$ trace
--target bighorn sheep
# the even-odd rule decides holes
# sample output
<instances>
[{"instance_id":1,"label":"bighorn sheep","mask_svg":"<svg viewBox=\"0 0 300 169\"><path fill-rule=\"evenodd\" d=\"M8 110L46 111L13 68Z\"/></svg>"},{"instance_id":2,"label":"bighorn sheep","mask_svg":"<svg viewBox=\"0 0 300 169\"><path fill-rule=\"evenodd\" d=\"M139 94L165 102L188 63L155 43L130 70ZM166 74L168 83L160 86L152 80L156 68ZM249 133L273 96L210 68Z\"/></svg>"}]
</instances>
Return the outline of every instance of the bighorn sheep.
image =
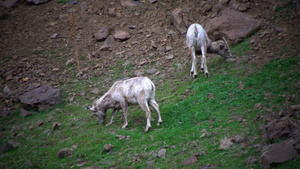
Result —
<instances>
[{"instance_id":1,"label":"bighorn sheep","mask_svg":"<svg viewBox=\"0 0 300 169\"><path fill-rule=\"evenodd\" d=\"M124 123L122 127L123 129L128 125L127 118L127 109L130 104L139 104L141 108L145 111L146 117L146 126L145 131L148 131L151 126L150 122L151 114L150 110L148 105L152 106L156 111L158 116L158 121L157 125L159 126L162 122L161 116L160 115L159 106L156 102L154 96L155 98L155 86L149 78L145 77L137 77L129 79L117 81L113 85L102 97L94 101L92 107L88 109L94 112L94 113L100 120L104 125L106 117L106 111L109 109L113 109L111 120L105 126L111 125L116 112L121 109L123 110L124 118Z\"/></svg>"},{"instance_id":2,"label":"bighorn sheep","mask_svg":"<svg viewBox=\"0 0 300 169\"><path fill-rule=\"evenodd\" d=\"M201 70L205 73L207 77L209 77L209 73L207 69L206 54L209 53L214 53L218 54L223 57L228 61L232 61L233 59L228 45L224 37L223 36L223 40L220 40L213 42L210 40L207 34L201 25L195 23L191 25L188 29L186 36L186 43L189 49L190 53L192 57L192 65L190 73L190 75L194 77L195 78L197 77L196 60L196 51L201 51L202 56L201 59Z\"/></svg>"}]
</instances>

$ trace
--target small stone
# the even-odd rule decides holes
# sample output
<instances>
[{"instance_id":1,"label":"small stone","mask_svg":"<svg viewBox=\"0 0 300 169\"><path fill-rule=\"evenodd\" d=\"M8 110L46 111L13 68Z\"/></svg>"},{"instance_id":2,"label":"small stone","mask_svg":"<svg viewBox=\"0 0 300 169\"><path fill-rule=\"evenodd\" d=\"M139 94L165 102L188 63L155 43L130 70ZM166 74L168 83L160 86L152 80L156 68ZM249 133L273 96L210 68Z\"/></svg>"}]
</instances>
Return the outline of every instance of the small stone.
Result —
<instances>
[{"instance_id":1,"label":"small stone","mask_svg":"<svg viewBox=\"0 0 300 169\"><path fill-rule=\"evenodd\" d=\"M88 3L85 1L81 3L80 7L81 11L87 11L88 9Z\"/></svg>"},{"instance_id":2,"label":"small stone","mask_svg":"<svg viewBox=\"0 0 300 169\"><path fill-rule=\"evenodd\" d=\"M171 54L167 56L166 55L166 59L170 60L174 58L174 56L175 55Z\"/></svg>"},{"instance_id":3,"label":"small stone","mask_svg":"<svg viewBox=\"0 0 300 169\"><path fill-rule=\"evenodd\" d=\"M166 49L166 51L169 51L173 48L171 46L167 46Z\"/></svg>"},{"instance_id":4,"label":"small stone","mask_svg":"<svg viewBox=\"0 0 300 169\"><path fill-rule=\"evenodd\" d=\"M113 149L113 145L111 144L105 144L104 146L104 150L108 152L112 150Z\"/></svg>"},{"instance_id":5,"label":"small stone","mask_svg":"<svg viewBox=\"0 0 300 169\"><path fill-rule=\"evenodd\" d=\"M232 144L233 146L233 142L231 142L231 140L227 138L223 139L222 139L220 144L219 149L223 150L228 149Z\"/></svg>"},{"instance_id":6,"label":"small stone","mask_svg":"<svg viewBox=\"0 0 300 169\"><path fill-rule=\"evenodd\" d=\"M197 157L193 155L193 156L190 157L186 159L181 162L182 165L192 165L196 163L197 163L198 160Z\"/></svg>"},{"instance_id":7,"label":"small stone","mask_svg":"<svg viewBox=\"0 0 300 169\"><path fill-rule=\"evenodd\" d=\"M57 38L58 34L59 33L55 33L49 38L53 39Z\"/></svg>"},{"instance_id":8,"label":"small stone","mask_svg":"<svg viewBox=\"0 0 300 169\"><path fill-rule=\"evenodd\" d=\"M109 28L107 26L103 26L94 36L95 37L97 41L102 41L108 38L109 34Z\"/></svg>"},{"instance_id":9,"label":"small stone","mask_svg":"<svg viewBox=\"0 0 300 169\"><path fill-rule=\"evenodd\" d=\"M45 50L41 47L36 47L38 48L33 49L32 53L37 54L43 52Z\"/></svg>"},{"instance_id":10,"label":"small stone","mask_svg":"<svg viewBox=\"0 0 300 169\"><path fill-rule=\"evenodd\" d=\"M153 74L157 72L158 70L154 68L147 70L146 73L151 74Z\"/></svg>"},{"instance_id":11,"label":"small stone","mask_svg":"<svg viewBox=\"0 0 300 169\"><path fill-rule=\"evenodd\" d=\"M72 58L68 60L67 60L66 64L67 66L74 63L75 60Z\"/></svg>"},{"instance_id":12,"label":"small stone","mask_svg":"<svg viewBox=\"0 0 300 169\"><path fill-rule=\"evenodd\" d=\"M3 90L4 90L4 93L9 95L13 93L10 88L6 85Z\"/></svg>"},{"instance_id":13,"label":"small stone","mask_svg":"<svg viewBox=\"0 0 300 169\"><path fill-rule=\"evenodd\" d=\"M31 116L32 114L32 113L22 108L20 110L20 115L23 117Z\"/></svg>"},{"instance_id":14,"label":"small stone","mask_svg":"<svg viewBox=\"0 0 300 169\"><path fill-rule=\"evenodd\" d=\"M53 68L52 70L53 72L57 72L61 70L58 68Z\"/></svg>"},{"instance_id":15,"label":"small stone","mask_svg":"<svg viewBox=\"0 0 300 169\"><path fill-rule=\"evenodd\" d=\"M160 151L159 149L157 156L160 158L165 158L166 150L167 149L161 149Z\"/></svg>"},{"instance_id":16,"label":"small stone","mask_svg":"<svg viewBox=\"0 0 300 169\"><path fill-rule=\"evenodd\" d=\"M43 121L38 121L37 124L37 126L39 126L43 125Z\"/></svg>"},{"instance_id":17,"label":"small stone","mask_svg":"<svg viewBox=\"0 0 300 169\"><path fill-rule=\"evenodd\" d=\"M100 94L99 93L99 92L98 88L95 88L90 92L96 95Z\"/></svg>"},{"instance_id":18,"label":"small stone","mask_svg":"<svg viewBox=\"0 0 300 169\"><path fill-rule=\"evenodd\" d=\"M62 148L64 149L60 149L57 154L58 159L59 158L63 158L67 156L72 155L72 153L73 153L71 149L67 148Z\"/></svg>"},{"instance_id":19,"label":"small stone","mask_svg":"<svg viewBox=\"0 0 300 169\"><path fill-rule=\"evenodd\" d=\"M128 32L120 30L116 31L116 33L114 35L114 37L115 39L123 41L129 39L130 38L130 34Z\"/></svg>"},{"instance_id":20,"label":"small stone","mask_svg":"<svg viewBox=\"0 0 300 169\"><path fill-rule=\"evenodd\" d=\"M153 3L157 2L157 0L149 0L149 3Z\"/></svg>"}]
</instances>

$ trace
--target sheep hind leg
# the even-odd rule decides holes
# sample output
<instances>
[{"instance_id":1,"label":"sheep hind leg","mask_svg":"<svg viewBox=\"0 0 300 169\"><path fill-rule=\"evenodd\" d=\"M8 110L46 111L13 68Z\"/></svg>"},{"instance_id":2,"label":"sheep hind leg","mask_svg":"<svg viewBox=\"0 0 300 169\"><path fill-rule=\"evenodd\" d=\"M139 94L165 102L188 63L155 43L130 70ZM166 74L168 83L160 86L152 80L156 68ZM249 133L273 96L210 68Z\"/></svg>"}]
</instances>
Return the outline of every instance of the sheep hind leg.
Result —
<instances>
[{"instance_id":1,"label":"sheep hind leg","mask_svg":"<svg viewBox=\"0 0 300 169\"><path fill-rule=\"evenodd\" d=\"M149 101L149 105L151 106L156 110L158 118L157 126L161 125L162 121L160 114L159 107L159 106L154 99L152 99Z\"/></svg>"}]
</instances>

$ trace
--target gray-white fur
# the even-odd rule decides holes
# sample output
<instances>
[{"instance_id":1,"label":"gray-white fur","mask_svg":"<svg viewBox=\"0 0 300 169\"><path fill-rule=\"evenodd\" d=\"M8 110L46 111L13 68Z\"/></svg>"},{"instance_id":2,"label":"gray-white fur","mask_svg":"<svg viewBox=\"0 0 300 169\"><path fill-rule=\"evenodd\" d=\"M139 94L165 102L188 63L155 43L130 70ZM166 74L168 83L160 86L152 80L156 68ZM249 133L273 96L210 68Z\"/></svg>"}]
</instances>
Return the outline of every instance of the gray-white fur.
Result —
<instances>
[{"instance_id":1,"label":"gray-white fur","mask_svg":"<svg viewBox=\"0 0 300 169\"><path fill-rule=\"evenodd\" d=\"M128 125L127 118L127 109L130 104L139 104L141 108L145 111L147 122L146 126L145 131L148 131L151 126L150 122L151 114L148 104L156 110L158 117L158 121L157 125L159 126L162 122L161 116L160 115L159 106L156 102L154 96L155 98L155 86L153 82L149 78L145 77L136 77L130 79L118 81L114 83L107 93L106 93L100 98L94 101L92 107L88 109L94 112L94 113L104 124L106 117L106 111L109 109L113 109L111 120L105 126L111 125L115 114L118 110L122 109L124 116L124 123L122 127L123 129Z\"/></svg>"},{"instance_id":2,"label":"gray-white fur","mask_svg":"<svg viewBox=\"0 0 300 169\"><path fill-rule=\"evenodd\" d=\"M235 59L233 59L228 45L225 38L224 37L222 38L224 39L213 42L210 40L206 32L201 25L194 23L188 29L186 36L186 43L189 49L190 53L192 57L192 67L190 73L190 75L194 77L195 78L197 77L196 56L196 51L201 51L202 56L201 57L201 69L209 78L209 73L207 69L206 54L209 53L215 53L223 57L228 61L232 61Z\"/></svg>"}]
</instances>

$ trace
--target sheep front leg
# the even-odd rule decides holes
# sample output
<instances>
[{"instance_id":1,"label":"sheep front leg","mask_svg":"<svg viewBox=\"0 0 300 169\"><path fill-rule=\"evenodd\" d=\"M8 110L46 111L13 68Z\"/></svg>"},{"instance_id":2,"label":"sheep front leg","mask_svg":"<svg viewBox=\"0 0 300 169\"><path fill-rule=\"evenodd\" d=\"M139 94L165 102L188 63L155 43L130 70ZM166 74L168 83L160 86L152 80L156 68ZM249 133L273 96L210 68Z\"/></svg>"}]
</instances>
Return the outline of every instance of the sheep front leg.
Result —
<instances>
[{"instance_id":1,"label":"sheep front leg","mask_svg":"<svg viewBox=\"0 0 300 169\"><path fill-rule=\"evenodd\" d=\"M122 128L126 128L128 124L127 118L127 114L128 106L126 101L125 100L121 102L120 103L121 107L123 111L124 119L124 123L122 127Z\"/></svg>"},{"instance_id":2,"label":"sheep front leg","mask_svg":"<svg viewBox=\"0 0 300 169\"><path fill-rule=\"evenodd\" d=\"M197 76L197 71L196 66L197 60L196 59L195 48L194 47L190 47L190 54L192 58L192 65L190 73L190 76L193 76L195 79Z\"/></svg>"},{"instance_id":3,"label":"sheep front leg","mask_svg":"<svg viewBox=\"0 0 300 169\"><path fill-rule=\"evenodd\" d=\"M201 48L202 57L201 55L201 68L203 72L204 70L204 74L205 73L207 77L209 77L209 73L207 69L207 64L206 57L207 51L207 47L203 46Z\"/></svg>"},{"instance_id":4,"label":"sheep front leg","mask_svg":"<svg viewBox=\"0 0 300 169\"><path fill-rule=\"evenodd\" d=\"M107 126L111 125L113 121L113 119L115 115L118 110L116 109L114 109L112 113L112 116L110 120L106 125Z\"/></svg>"}]
</instances>

